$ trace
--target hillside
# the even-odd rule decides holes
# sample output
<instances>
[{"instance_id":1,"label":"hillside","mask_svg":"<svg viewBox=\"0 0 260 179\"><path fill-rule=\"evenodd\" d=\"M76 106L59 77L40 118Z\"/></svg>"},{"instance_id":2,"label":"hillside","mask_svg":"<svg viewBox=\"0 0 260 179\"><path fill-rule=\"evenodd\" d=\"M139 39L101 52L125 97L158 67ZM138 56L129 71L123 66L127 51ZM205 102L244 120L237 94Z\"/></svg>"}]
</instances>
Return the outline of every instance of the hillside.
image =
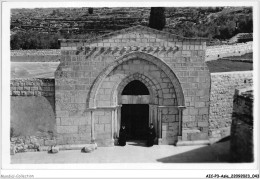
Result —
<instances>
[{"instance_id":1,"label":"hillside","mask_svg":"<svg viewBox=\"0 0 260 179\"><path fill-rule=\"evenodd\" d=\"M90 13L86 7L84 8L51 8L45 9L41 8L33 9L12 9L11 14L11 49L42 49L59 48L59 44L57 43L57 39L62 38L87 38L111 32L136 25L141 25L148 26L150 12L150 8L139 7L135 8L131 7L127 8L94 8L93 13ZM201 7L197 8L193 7L180 7L176 8L166 8L165 17L166 15L166 27L162 30L188 37L205 37L211 39L219 39L221 40L230 38L238 33L245 33L252 32L253 28L252 15L252 8L248 7Z\"/></svg>"}]
</instances>

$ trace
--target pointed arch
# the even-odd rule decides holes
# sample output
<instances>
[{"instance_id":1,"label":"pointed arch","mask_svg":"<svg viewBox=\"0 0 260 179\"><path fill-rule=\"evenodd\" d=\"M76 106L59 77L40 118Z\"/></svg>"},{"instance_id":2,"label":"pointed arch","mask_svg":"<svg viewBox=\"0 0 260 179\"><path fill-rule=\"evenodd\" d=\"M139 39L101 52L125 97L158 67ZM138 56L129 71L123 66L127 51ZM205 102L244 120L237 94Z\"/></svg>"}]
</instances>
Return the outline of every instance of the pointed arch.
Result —
<instances>
[{"instance_id":1,"label":"pointed arch","mask_svg":"<svg viewBox=\"0 0 260 179\"><path fill-rule=\"evenodd\" d=\"M124 62L129 60L132 59L139 58L147 61L150 62L155 65L166 74L168 78L169 78L175 89L177 100L177 105L182 106L184 106L184 96L182 88L180 83L177 77L168 65L160 59L152 55L141 52L131 52L119 58L108 66L96 79L91 88L89 94L87 103L87 107L90 108L94 108L96 107L95 100L97 93L98 90L104 79L118 66Z\"/></svg>"}]
</instances>

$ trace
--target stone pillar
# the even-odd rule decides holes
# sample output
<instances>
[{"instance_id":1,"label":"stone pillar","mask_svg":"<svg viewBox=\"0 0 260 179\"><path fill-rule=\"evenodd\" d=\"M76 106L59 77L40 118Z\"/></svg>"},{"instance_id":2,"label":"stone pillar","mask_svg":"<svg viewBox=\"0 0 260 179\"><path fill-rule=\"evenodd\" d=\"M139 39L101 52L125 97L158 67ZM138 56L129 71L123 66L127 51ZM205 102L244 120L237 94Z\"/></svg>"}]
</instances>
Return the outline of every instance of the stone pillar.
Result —
<instances>
[{"instance_id":1,"label":"stone pillar","mask_svg":"<svg viewBox=\"0 0 260 179\"><path fill-rule=\"evenodd\" d=\"M118 125L118 121L117 123L118 120L117 115L118 111L117 113L118 110L116 106L114 114L114 129L113 136L115 140L117 138L117 134L118 132L117 133Z\"/></svg>"},{"instance_id":2,"label":"stone pillar","mask_svg":"<svg viewBox=\"0 0 260 179\"><path fill-rule=\"evenodd\" d=\"M112 109L111 112L111 137L113 143L114 140L114 109Z\"/></svg>"},{"instance_id":3,"label":"stone pillar","mask_svg":"<svg viewBox=\"0 0 260 179\"><path fill-rule=\"evenodd\" d=\"M161 110L158 106L158 113L157 111L158 117L158 121L157 119L158 125L158 144L159 146L162 142L162 127L161 114Z\"/></svg>"},{"instance_id":4,"label":"stone pillar","mask_svg":"<svg viewBox=\"0 0 260 179\"><path fill-rule=\"evenodd\" d=\"M91 115L91 143L95 143L95 138L94 134L95 130L94 132L95 128L94 130L95 123L94 125L95 121L93 112L95 111L92 110L90 111Z\"/></svg>"},{"instance_id":5,"label":"stone pillar","mask_svg":"<svg viewBox=\"0 0 260 179\"><path fill-rule=\"evenodd\" d=\"M158 132L159 125L158 127L159 124L158 121L157 117L158 119L157 114L157 108L155 105L153 108L153 112L152 110L153 114L153 120L155 128L157 140L158 140L158 134L159 130Z\"/></svg>"},{"instance_id":6,"label":"stone pillar","mask_svg":"<svg viewBox=\"0 0 260 179\"><path fill-rule=\"evenodd\" d=\"M119 106L117 110L117 114L118 112L117 117L117 138L119 138L119 133L121 125L121 106Z\"/></svg>"}]
</instances>

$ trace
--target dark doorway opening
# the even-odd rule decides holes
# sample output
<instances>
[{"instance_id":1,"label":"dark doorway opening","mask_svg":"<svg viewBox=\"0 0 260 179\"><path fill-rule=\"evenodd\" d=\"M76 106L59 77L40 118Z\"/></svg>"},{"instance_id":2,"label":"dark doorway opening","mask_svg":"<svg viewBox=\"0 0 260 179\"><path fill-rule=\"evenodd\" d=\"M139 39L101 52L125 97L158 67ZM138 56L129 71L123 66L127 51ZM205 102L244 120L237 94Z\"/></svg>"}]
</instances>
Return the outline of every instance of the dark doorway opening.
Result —
<instances>
[{"instance_id":1,"label":"dark doorway opening","mask_svg":"<svg viewBox=\"0 0 260 179\"><path fill-rule=\"evenodd\" d=\"M146 134L149 124L149 105L147 104L123 104L121 110L121 126L123 123L126 127L127 135L127 140L145 140L146 138Z\"/></svg>"},{"instance_id":2,"label":"dark doorway opening","mask_svg":"<svg viewBox=\"0 0 260 179\"><path fill-rule=\"evenodd\" d=\"M122 95L149 95L149 91L145 85L145 83L144 85L141 81L137 80L134 80L132 81L126 85L123 91L122 90Z\"/></svg>"}]
</instances>

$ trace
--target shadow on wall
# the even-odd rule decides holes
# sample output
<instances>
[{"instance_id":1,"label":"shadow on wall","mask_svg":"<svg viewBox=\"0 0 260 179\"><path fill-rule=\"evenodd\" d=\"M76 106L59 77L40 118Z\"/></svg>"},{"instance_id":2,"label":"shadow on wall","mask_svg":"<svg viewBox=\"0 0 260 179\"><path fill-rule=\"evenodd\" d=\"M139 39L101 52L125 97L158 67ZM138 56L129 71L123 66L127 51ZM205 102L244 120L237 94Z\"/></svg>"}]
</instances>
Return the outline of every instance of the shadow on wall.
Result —
<instances>
[{"instance_id":1,"label":"shadow on wall","mask_svg":"<svg viewBox=\"0 0 260 179\"><path fill-rule=\"evenodd\" d=\"M230 141L228 140L226 141L219 142L208 146L204 146L190 151L167 157L156 160L159 162L166 163L220 163L225 163L230 162L230 153L229 155L230 147ZM182 150L184 149L185 151L185 147L182 146Z\"/></svg>"},{"instance_id":2,"label":"shadow on wall","mask_svg":"<svg viewBox=\"0 0 260 179\"><path fill-rule=\"evenodd\" d=\"M39 96L11 96L11 123L12 133L13 137L18 136L43 136L56 135L55 128L56 123L55 120L55 100L53 96L49 97Z\"/></svg>"},{"instance_id":3,"label":"shadow on wall","mask_svg":"<svg viewBox=\"0 0 260 179\"><path fill-rule=\"evenodd\" d=\"M252 93L253 93L251 88L246 88L245 90L251 89L251 90L243 92L243 89L241 90L236 90L234 97L233 108L232 118L231 133L230 150L231 158L231 162L253 162L254 160L253 149L253 115L253 97Z\"/></svg>"}]
</instances>

